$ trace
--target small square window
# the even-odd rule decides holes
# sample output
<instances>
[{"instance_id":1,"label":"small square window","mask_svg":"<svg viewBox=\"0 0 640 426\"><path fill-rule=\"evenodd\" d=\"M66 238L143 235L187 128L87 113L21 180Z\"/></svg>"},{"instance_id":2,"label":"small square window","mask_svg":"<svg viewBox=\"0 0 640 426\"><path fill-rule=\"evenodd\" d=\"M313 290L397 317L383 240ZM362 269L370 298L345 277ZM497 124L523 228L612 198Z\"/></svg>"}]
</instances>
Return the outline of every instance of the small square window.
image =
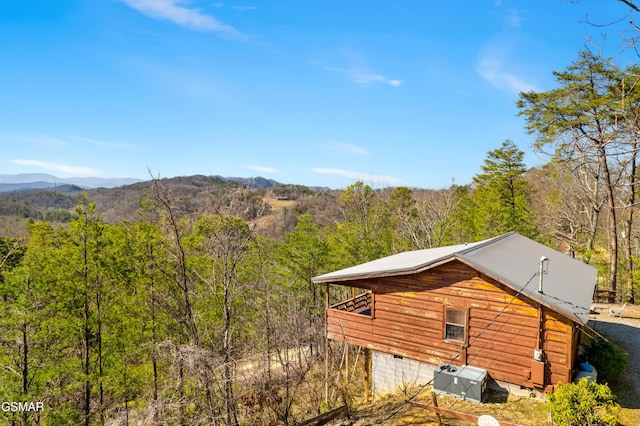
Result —
<instances>
[{"instance_id":1,"label":"small square window","mask_svg":"<svg viewBox=\"0 0 640 426\"><path fill-rule=\"evenodd\" d=\"M464 310L445 307L445 313L444 336L445 341L464 343L466 342L466 311Z\"/></svg>"}]
</instances>

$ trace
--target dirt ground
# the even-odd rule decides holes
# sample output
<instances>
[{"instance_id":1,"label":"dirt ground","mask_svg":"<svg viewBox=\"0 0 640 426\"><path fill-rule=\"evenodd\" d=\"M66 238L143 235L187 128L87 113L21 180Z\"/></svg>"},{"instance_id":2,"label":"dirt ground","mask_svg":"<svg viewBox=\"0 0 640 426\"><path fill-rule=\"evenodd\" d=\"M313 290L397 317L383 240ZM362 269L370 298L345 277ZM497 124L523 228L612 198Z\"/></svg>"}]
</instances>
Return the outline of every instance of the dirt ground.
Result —
<instances>
[{"instance_id":1,"label":"dirt ground","mask_svg":"<svg viewBox=\"0 0 640 426\"><path fill-rule=\"evenodd\" d=\"M456 411L477 416L489 415L503 422L508 422L524 426L538 426L545 425L547 417L543 401L537 398L521 397L491 392L488 401L482 404L461 400L457 398L445 396L438 396L438 406L449 411ZM367 409L360 412L355 423L342 423L356 426L438 426L436 415L423 408L403 405L403 400L398 394L377 403ZM458 419L446 414L442 416L442 423L447 426L466 426L477 425L477 423ZM431 405L430 389L428 389L414 400Z\"/></svg>"}]
</instances>

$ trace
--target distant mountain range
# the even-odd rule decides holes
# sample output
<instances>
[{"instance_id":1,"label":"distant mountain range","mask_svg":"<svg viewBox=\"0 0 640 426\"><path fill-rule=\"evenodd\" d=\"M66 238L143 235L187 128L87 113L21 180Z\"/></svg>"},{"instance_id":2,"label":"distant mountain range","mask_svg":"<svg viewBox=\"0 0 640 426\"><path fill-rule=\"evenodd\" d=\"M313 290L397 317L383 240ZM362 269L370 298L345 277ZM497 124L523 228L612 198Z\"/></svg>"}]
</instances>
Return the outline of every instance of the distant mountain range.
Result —
<instances>
[{"instance_id":1,"label":"distant mountain range","mask_svg":"<svg viewBox=\"0 0 640 426\"><path fill-rule=\"evenodd\" d=\"M58 186L64 186L71 185L85 189L104 188L111 188L129 185L145 181L139 179L129 178L109 178L87 177L79 177L63 178L43 173L32 173L28 174L18 174L14 175L4 174L0 174L0 192L18 191L25 190L54 188ZM214 176L214 178L229 182L247 186L251 188L268 188L283 185L277 181L260 177L253 177L247 178Z\"/></svg>"},{"instance_id":2,"label":"distant mountain range","mask_svg":"<svg viewBox=\"0 0 640 426\"><path fill-rule=\"evenodd\" d=\"M26 174L18 174L14 175L0 174L0 192L15 191L29 189L39 189L52 188L61 185L74 185L84 189L101 188L111 188L141 182L141 179L125 178L110 178L88 177L79 177L63 178L43 173L30 173Z\"/></svg>"}]
</instances>

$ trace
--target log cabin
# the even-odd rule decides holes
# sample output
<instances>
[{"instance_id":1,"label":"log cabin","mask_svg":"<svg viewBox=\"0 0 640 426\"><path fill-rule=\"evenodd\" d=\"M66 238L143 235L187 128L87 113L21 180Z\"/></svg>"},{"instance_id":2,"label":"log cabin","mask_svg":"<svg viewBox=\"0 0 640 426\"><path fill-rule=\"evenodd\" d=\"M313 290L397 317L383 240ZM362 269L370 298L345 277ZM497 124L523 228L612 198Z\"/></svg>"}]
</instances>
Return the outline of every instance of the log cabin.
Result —
<instances>
[{"instance_id":1,"label":"log cabin","mask_svg":"<svg viewBox=\"0 0 640 426\"><path fill-rule=\"evenodd\" d=\"M581 328L586 327L597 276L595 268L516 233L511 233L474 243L405 252L315 277L312 282L338 285L361 289L357 296L329 306L326 311L327 339L343 342L370 350L372 386L376 394L390 392L412 380L417 384L428 384L443 366L473 367L486 374L490 380L502 387L549 391L559 382L570 383L577 360Z\"/></svg>"}]
</instances>

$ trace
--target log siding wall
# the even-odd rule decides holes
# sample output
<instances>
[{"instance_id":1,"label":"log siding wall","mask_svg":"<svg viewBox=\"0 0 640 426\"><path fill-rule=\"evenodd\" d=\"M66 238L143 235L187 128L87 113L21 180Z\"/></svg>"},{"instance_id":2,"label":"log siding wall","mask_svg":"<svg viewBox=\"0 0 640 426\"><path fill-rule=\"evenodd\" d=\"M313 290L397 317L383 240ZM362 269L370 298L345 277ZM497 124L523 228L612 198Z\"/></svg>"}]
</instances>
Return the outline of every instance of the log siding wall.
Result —
<instances>
[{"instance_id":1,"label":"log siding wall","mask_svg":"<svg viewBox=\"0 0 640 426\"><path fill-rule=\"evenodd\" d=\"M570 382L577 335L571 321L548 309L543 309L541 331L537 302L523 298L514 298L516 292L481 274L461 262L453 261L422 273L411 276L381 278L347 283L355 286L372 290L375 295L375 309L373 317L329 309L327 315L329 338L432 364L451 361L457 365L467 364L487 370L493 379L534 388L531 379L531 366L539 332L545 356L545 386ZM444 306L468 310L467 345L444 340Z\"/></svg>"}]
</instances>

